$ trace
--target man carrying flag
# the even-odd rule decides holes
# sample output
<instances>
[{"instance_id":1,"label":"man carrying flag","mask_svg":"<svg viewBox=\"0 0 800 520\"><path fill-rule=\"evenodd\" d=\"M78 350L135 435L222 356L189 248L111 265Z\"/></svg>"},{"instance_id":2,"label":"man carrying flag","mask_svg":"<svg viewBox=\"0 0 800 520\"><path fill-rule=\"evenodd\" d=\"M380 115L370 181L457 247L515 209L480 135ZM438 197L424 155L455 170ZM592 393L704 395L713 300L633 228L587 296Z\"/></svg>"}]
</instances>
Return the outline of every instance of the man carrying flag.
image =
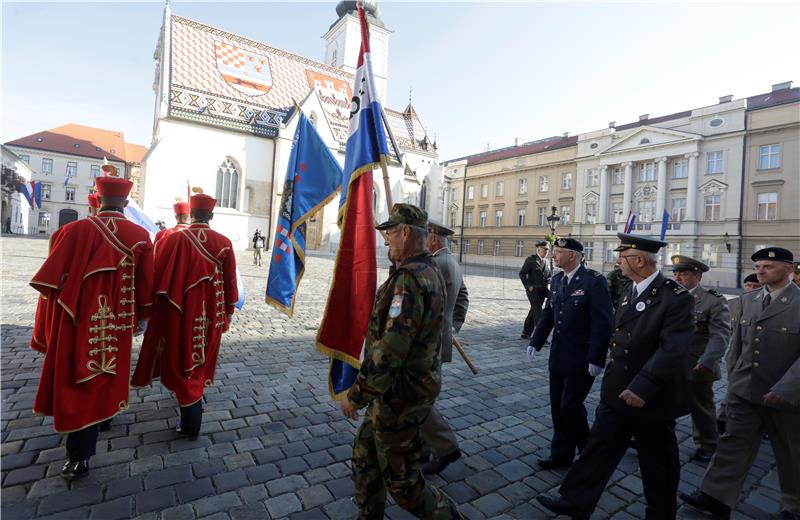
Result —
<instances>
[{"instance_id":1,"label":"man carrying flag","mask_svg":"<svg viewBox=\"0 0 800 520\"><path fill-rule=\"evenodd\" d=\"M337 161L306 116L298 110L299 117L284 184L280 209L278 216L272 260L268 277L265 301L291 317L293 312L296 291L304 271L304 257L306 242L306 221L334 197L341 184L342 171Z\"/></svg>"},{"instance_id":2,"label":"man carrying flag","mask_svg":"<svg viewBox=\"0 0 800 520\"><path fill-rule=\"evenodd\" d=\"M369 33L363 7L359 4L359 15L361 23L362 43L357 65L352 102L339 213L341 233L334 275L325 313L317 336L317 350L331 357L329 389L334 398L338 398L351 387L356 376L368 321L375 295L375 287L377 282L374 219L372 211L373 182L372 170L388 152L381 107L374 90L369 44Z\"/></svg>"}]
</instances>

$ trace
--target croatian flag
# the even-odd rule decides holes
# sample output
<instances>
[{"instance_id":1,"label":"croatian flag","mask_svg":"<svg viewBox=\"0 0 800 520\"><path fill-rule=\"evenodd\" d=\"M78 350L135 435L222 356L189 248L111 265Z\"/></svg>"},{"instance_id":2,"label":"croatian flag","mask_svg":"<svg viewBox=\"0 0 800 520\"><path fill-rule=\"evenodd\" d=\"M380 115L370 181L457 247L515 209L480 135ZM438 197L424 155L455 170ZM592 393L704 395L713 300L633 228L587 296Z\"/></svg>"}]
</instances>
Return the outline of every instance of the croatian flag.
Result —
<instances>
[{"instance_id":1,"label":"croatian flag","mask_svg":"<svg viewBox=\"0 0 800 520\"><path fill-rule=\"evenodd\" d=\"M629 212L629 213L624 229L624 233L630 233L632 230L635 223L636 217L632 212Z\"/></svg>"},{"instance_id":2,"label":"croatian flag","mask_svg":"<svg viewBox=\"0 0 800 520\"><path fill-rule=\"evenodd\" d=\"M360 367L360 359L367 327L374 302L377 278L374 220L372 210L373 168L377 166L382 156L389 156L381 106L375 91L369 45L369 31L363 8L359 1L358 10L361 26L362 43L357 64L349 124L349 136L347 142L339 212L340 242L336 261L333 281L317 338L316 349L330 357L329 391L334 399L339 399L354 383Z\"/></svg>"},{"instance_id":3,"label":"croatian flag","mask_svg":"<svg viewBox=\"0 0 800 520\"><path fill-rule=\"evenodd\" d=\"M30 190L27 183L20 183L17 185L17 189L26 199L29 203L32 209L38 208L41 209L42 205L42 184L35 181L30 181Z\"/></svg>"}]
</instances>

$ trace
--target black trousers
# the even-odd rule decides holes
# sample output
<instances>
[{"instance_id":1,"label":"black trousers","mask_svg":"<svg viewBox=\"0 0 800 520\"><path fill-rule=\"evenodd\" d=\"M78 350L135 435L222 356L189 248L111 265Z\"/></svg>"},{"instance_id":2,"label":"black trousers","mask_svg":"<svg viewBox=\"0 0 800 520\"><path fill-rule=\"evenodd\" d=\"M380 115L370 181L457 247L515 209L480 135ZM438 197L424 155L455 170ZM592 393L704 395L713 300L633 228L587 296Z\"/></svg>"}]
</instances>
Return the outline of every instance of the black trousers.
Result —
<instances>
[{"instance_id":1,"label":"black trousers","mask_svg":"<svg viewBox=\"0 0 800 520\"><path fill-rule=\"evenodd\" d=\"M99 431L96 424L74 432L67 433L66 448L67 454L69 461L75 462L88 459L96 453L96 444Z\"/></svg>"},{"instance_id":2,"label":"black trousers","mask_svg":"<svg viewBox=\"0 0 800 520\"><path fill-rule=\"evenodd\" d=\"M584 403L595 379L586 372L566 375L556 373L551 371L549 380L551 412L554 432L551 444L551 459L561 461L572 462L576 452L580 453L585 446L589 435L589 427L587 419L587 413Z\"/></svg>"},{"instance_id":3,"label":"black trousers","mask_svg":"<svg viewBox=\"0 0 800 520\"><path fill-rule=\"evenodd\" d=\"M627 414L600 403L586 446L567 475L559 490L563 498L589 516L594 510L607 483L625 452L632 435L637 441L637 448L645 496L647 502L646 519L675 519L677 511L677 492L680 470L674 420L655 420L636 417Z\"/></svg>"},{"instance_id":4,"label":"black trousers","mask_svg":"<svg viewBox=\"0 0 800 520\"><path fill-rule=\"evenodd\" d=\"M529 300L531 307L524 323L522 334L530 336L533 332L541 314L544 301L548 293L546 288L536 288L531 292L526 290L526 294Z\"/></svg>"},{"instance_id":5,"label":"black trousers","mask_svg":"<svg viewBox=\"0 0 800 520\"><path fill-rule=\"evenodd\" d=\"M181 427L181 432L187 435L198 435L201 427L203 410L202 398L195 403L187 407L181 406L180 408L181 418L180 429Z\"/></svg>"}]
</instances>

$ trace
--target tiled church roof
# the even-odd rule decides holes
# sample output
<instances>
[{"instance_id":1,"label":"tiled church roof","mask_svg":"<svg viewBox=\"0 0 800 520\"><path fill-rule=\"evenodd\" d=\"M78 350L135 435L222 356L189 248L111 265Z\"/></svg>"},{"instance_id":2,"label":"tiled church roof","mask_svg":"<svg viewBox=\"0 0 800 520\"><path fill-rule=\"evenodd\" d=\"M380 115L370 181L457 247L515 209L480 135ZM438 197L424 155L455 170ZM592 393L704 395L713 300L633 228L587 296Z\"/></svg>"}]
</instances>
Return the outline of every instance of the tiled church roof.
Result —
<instances>
[{"instance_id":1,"label":"tiled church roof","mask_svg":"<svg viewBox=\"0 0 800 520\"><path fill-rule=\"evenodd\" d=\"M276 136L281 120L290 112L294 101L302 102L314 87L335 137L342 143L346 141L353 75L340 69L172 14L171 42L170 116L267 136ZM413 108L408 115L387 109L387 118L401 148L421 149L425 132Z\"/></svg>"},{"instance_id":2,"label":"tiled church roof","mask_svg":"<svg viewBox=\"0 0 800 520\"><path fill-rule=\"evenodd\" d=\"M99 159L105 157L109 160L132 163L140 161L147 149L143 146L126 143L122 132L96 128L75 124L68 124L16 139L5 144L9 145Z\"/></svg>"}]
</instances>

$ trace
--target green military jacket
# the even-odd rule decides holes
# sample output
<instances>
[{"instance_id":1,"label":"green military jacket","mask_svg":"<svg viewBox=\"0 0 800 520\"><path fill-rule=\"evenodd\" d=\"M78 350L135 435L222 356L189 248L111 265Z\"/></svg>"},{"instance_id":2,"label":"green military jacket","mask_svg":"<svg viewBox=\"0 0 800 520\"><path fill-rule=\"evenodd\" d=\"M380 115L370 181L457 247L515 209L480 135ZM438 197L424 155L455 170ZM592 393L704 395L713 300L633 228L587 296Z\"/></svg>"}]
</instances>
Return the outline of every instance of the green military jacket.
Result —
<instances>
[{"instance_id":1,"label":"green military jacket","mask_svg":"<svg viewBox=\"0 0 800 520\"><path fill-rule=\"evenodd\" d=\"M694 300L693 314L695 319L695 327L691 345L687 353L687 363L689 367L689 380L696 381L712 381L720 379L721 373L719 363L729 344L731 333L730 313L725 297L715 290L698 286L694 289L689 291ZM710 369L712 372L696 372L691 369L699 363Z\"/></svg>"},{"instance_id":2,"label":"green military jacket","mask_svg":"<svg viewBox=\"0 0 800 520\"><path fill-rule=\"evenodd\" d=\"M348 392L348 399L359 408L372 404L376 429L418 426L423 422L440 391L441 383L441 363L439 342L444 316L444 283L440 273L434 266L430 253L426 252L403 261L378 290L367 332L364 359L355 383Z\"/></svg>"}]
</instances>

